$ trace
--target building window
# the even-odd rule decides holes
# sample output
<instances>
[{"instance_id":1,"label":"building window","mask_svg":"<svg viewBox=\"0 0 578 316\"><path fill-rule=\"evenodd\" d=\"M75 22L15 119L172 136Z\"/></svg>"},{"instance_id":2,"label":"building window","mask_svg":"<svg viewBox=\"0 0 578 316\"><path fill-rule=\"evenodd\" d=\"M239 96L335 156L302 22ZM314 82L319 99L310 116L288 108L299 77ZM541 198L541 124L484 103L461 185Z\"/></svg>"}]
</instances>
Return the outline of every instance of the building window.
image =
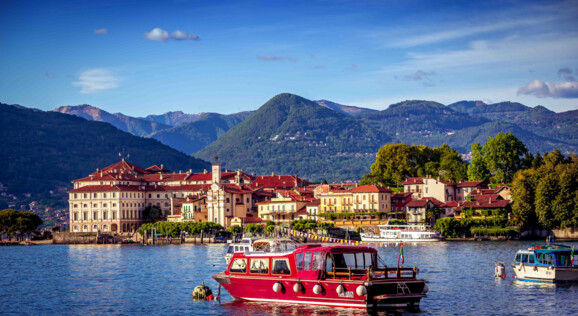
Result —
<instances>
[{"instance_id":1,"label":"building window","mask_svg":"<svg viewBox=\"0 0 578 316\"><path fill-rule=\"evenodd\" d=\"M97 193L93 193L93 197L96 198L97 197Z\"/></svg>"},{"instance_id":2,"label":"building window","mask_svg":"<svg viewBox=\"0 0 578 316\"><path fill-rule=\"evenodd\" d=\"M109 219L107 217L107 213L109 213L105 211L104 213L103 211L103 219L105 220Z\"/></svg>"},{"instance_id":3,"label":"building window","mask_svg":"<svg viewBox=\"0 0 578 316\"><path fill-rule=\"evenodd\" d=\"M107 204L105 203L104 202L103 207L107 207Z\"/></svg>"},{"instance_id":4,"label":"building window","mask_svg":"<svg viewBox=\"0 0 578 316\"><path fill-rule=\"evenodd\" d=\"M114 198L116 197L116 193L113 192L112 195L113 199Z\"/></svg>"},{"instance_id":5,"label":"building window","mask_svg":"<svg viewBox=\"0 0 578 316\"><path fill-rule=\"evenodd\" d=\"M112 219L115 220L116 218L116 212L112 212Z\"/></svg>"},{"instance_id":6,"label":"building window","mask_svg":"<svg viewBox=\"0 0 578 316\"><path fill-rule=\"evenodd\" d=\"M160 194L157 194L157 198L160 198Z\"/></svg>"},{"instance_id":7,"label":"building window","mask_svg":"<svg viewBox=\"0 0 578 316\"><path fill-rule=\"evenodd\" d=\"M84 212L83 215L83 220L88 220L88 212Z\"/></svg>"},{"instance_id":8,"label":"building window","mask_svg":"<svg viewBox=\"0 0 578 316\"><path fill-rule=\"evenodd\" d=\"M76 212L75 211L74 215L73 219L74 217L74 221L77 221L78 219L78 213Z\"/></svg>"},{"instance_id":9,"label":"building window","mask_svg":"<svg viewBox=\"0 0 578 316\"><path fill-rule=\"evenodd\" d=\"M75 192L74 197L75 200L77 198L77 194Z\"/></svg>"},{"instance_id":10,"label":"building window","mask_svg":"<svg viewBox=\"0 0 578 316\"><path fill-rule=\"evenodd\" d=\"M105 193L103 193L103 198L107 198L107 194Z\"/></svg>"},{"instance_id":11,"label":"building window","mask_svg":"<svg viewBox=\"0 0 578 316\"><path fill-rule=\"evenodd\" d=\"M87 198L87 194L85 192L84 196L85 200Z\"/></svg>"},{"instance_id":12,"label":"building window","mask_svg":"<svg viewBox=\"0 0 578 316\"><path fill-rule=\"evenodd\" d=\"M98 213L97 212L93 212L93 219L96 220L98 219L98 215L97 217Z\"/></svg>"}]
</instances>

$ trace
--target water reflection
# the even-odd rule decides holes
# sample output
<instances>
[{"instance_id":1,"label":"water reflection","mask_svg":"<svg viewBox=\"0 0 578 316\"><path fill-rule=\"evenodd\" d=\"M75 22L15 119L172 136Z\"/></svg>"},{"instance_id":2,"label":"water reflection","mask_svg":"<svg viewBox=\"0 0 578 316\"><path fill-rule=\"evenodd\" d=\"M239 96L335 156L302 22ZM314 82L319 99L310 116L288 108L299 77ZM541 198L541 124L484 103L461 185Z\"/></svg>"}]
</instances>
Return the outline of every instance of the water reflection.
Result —
<instances>
[{"instance_id":1,"label":"water reflection","mask_svg":"<svg viewBox=\"0 0 578 316\"><path fill-rule=\"evenodd\" d=\"M224 245L169 245L155 246L121 245L48 245L31 247L5 247L0 250L2 273L0 280L0 313L22 315L51 314L149 314L174 315L178 314L219 315L365 315L364 310L295 305L242 302L234 301L224 289L221 294L221 301L196 302L191 299L192 289L203 282L216 292L219 286L210 276L225 269ZM509 265L518 249L527 248L530 242L446 242L404 245L405 266L417 266L421 269L420 277L428 280L429 294L421 302L420 315L490 315L501 314L516 315L527 314L566 315L574 313L578 294L578 284L560 285L525 282L510 278L515 273ZM388 266L397 266L399 247L379 247L379 254ZM494 279L493 274L495 261L506 262L506 279ZM378 315L414 315L404 309L378 313ZM578 243L566 243L578 247Z\"/></svg>"}]
</instances>

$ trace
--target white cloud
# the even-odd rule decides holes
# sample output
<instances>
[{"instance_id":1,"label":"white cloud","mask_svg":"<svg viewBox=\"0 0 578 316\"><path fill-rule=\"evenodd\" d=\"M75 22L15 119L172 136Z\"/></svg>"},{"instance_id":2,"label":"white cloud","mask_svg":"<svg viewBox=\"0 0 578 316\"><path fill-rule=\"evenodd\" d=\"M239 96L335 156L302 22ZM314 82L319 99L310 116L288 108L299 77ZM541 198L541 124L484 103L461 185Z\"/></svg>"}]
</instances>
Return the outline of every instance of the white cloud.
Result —
<instances>
[{"instance_id":1,"label":"white cloud","mask_svg":"<svg viewBox=\"0 0 578 316\"><path fill-rule=\"evenodd\" d=\"M108 34L108 32L106 28L102 28L100 29L96 29L92 32L95 34Z\"/></svg>"},{"instance_id":2,"label":"white cloud","mask_svg":"<svg viewBox=\"0 0 578 316\"><path fill-rule=\"evenodd\" d=\"M518 95L522 94L525 95L533 95L540 98L552 97L553 98L578 98L578 82L575 81L558 83L554 82L544 82L540 80L533 80L525 86L518 89Z\"/></svg>"},{"instance_id":3,"label":"white cloud","mask_svg":"<svg viewBox=\"0 0 578 316\"><path fill-rule=\"evenodd\" d=\"M412 81L420 82L425 86L431 87L436 85L435 84L433 77L437 75L436 71L427 72L420 70L419 70L414 73L410 75L406 75L402 77L395 76L396 81L397 80L401 80Z\"/></svg>"},{"instance_id":4,"label":"white cloud","mask_svg":"<svg viewBox=\"0 0 578 316\"><path fill-rule=\"evenodd\" d=\"M494 22L483 25L479 25L472 27L468 26L454 27L450 30L437 32L408 38L392 43L391 46L398 47L411 47L437 43L475 35L480 34L493 32L539 24L552 20L551 16L546 18L534 19L509 20L501 22Z\"/></svg>"},{"instance_id":5,"label":"white cloud","mask_svg":"<svg viewBox=\"0 0 578 316\"><path fill-rule=\"evenodd\" d=\"M547 34L541 36L537 35L531 38L506 37L500 40L488 41L472 41L466 49L443 51L436 50L429 52L410 52L406 54L407 61L389 67L383 72L414 71L418 69L444 69L480 66L486 68L492 65L505 64L511 67L515 64L538 63L548 65L552 63L569 62L573 61L578 53L578 37L572 36L561 36L557 34Z\"/></svg>"},{"instance_id":6,"label":"white cloud","mask_svg":"<svg viewBox=\"0 0 578 316\"><path fill-rule=\"evenodd\" d=\"M164 30L160 28L154 28L153 30L144 34L144 37L150 40L161 42L165 42L170 39L182 41L183 40L194 40L196 41L200 39L199 36L193 33L188 33L178 30L175 31L171 34Z\"/></svg>"},{"instance_id":7,"label":"white cloud","mask_svg":"<svg viewBox=\"0 0 578 316\"><path fill-rule=\"evenodd\" d=\"M82 72L79 77L79 81L73 82L73 85L81 87L80 93L86 94L95 93L105 90L112 89L118 87L119 78L115 76L113 72L107 69L103 68L96 68L94 69L90 69Z\"/></svg>"},{"instance_id":8,"label":"white cloud","mask_svg":"<svg viewBox=\"0 0 578 316\"><path fill-rule=\"evenodd\" d=\"M155 28L150 32L144 33L144 37L151 40L162 42L166 42L170 37L169 33L166 31L160 28Z\"/></svg>"},{"instance_id":9,"label":"white cloud","mask_svg":"<svg viewBox=\"0 0 578 316\"><path fill-rule=\"evenodd\" d=\"M179 30L177 30L172 33L171 38L177 40L199 40L199 36L193 33L186 33Z\"/></svg>"}]
</instances>

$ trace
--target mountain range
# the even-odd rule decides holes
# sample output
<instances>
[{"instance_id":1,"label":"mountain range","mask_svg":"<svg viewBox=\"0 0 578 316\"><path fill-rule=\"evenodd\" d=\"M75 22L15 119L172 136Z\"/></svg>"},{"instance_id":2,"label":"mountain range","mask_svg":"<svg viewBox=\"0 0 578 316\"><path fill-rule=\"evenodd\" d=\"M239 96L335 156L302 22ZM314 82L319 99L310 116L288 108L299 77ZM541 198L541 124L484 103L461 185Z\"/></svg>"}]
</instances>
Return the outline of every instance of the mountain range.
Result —
<instances>
[{"instance_id":1,"label":"mountain range","mask_svg":"<svg viewBox=\"0 0 578 316\"><path fill-rule=\"evenodd\" d=\"M164 164L165 168L176 171L192 169L198 171L211 167L207 162L184 154L153 139L142 138L120 130L108 123L91 121L78 117L55 112L48 112L0 103L0 122L2 129L0 136L0 161L4 167L0 175L0 182L8 187L9 193L29 193L45 195L51 190L55 190L59 187L71 188L70 181L86 176L95 170L112 164L120 160L119 153L135 164L146 168L155 164Z\"/></svg>"},{"instance_id":2,"label":"mountain range","mask_svg":"<svg viewBox=\"0 0 578 316\"><path fill-rule=\"evenodd\" d=\"M381 111L342 105L327 100L311 101L295 95L284 93L274 97L256 110L225 115L216 113L187 114L179 111L140 117L131 117L118 113L112 114L88 105L59 107L54 113L37 111L21 107L2 105L3 109L17 110L35 113L35 124L27 123L25 118L32 116L12 113L11 119L4 119L3 124L10 129L20 130L19 125L28 126L31 132L23 131L26 139L13 134L5 143L14 148L17 155L2 155L2 161L19 161L22 168L27 168L39 156L50 155L51 165L70 166L76 161L89 159L89 166L104 166L115 159L111 153L121 151L123 146L134 157L156 157L136 164L160 163L170 166L169 157L175 153L154 140L131 136L115 129L111 125L137 136L155 139L182 152L209 161L218 153L225 168L232 169L243 168L247 173L264 174L272 173L297 174L314 181L326 180L331 181L357 180L368 171L379 148L387 143L423 144L429 146L441 146L444 142L463 153L468 153L473 142L484 143L489 137L501 132L511 132L523 142L531 152L545 152L556 148L566 154L578 151L578 111L556 113L541 106L529 107L519 103L507 102L489 104L479 101L462 101L447 105L432 101L412 100L396 103ZM178 163L173 169L205 168L208 163L190 159L190 167ZM91 122L76 117L72 123L56 124L54 115L58 114L56 121L74 118L71 114L104 123ZM73 174L68 175L67 181L88 173L77 165ZM53 149L47 149L43 143L56 143ZM3 173L0 181L15 175ZM67 140L69 134L74 134L75 142ZM88 149L97 139L99 146ZM19 149L20 144L27 144L27 150ZM105 145L104 153L97 149ZM120 134L111 135L113 130ZM31 175L27 181L35 178Z\"/></svg>"}]
</instances>

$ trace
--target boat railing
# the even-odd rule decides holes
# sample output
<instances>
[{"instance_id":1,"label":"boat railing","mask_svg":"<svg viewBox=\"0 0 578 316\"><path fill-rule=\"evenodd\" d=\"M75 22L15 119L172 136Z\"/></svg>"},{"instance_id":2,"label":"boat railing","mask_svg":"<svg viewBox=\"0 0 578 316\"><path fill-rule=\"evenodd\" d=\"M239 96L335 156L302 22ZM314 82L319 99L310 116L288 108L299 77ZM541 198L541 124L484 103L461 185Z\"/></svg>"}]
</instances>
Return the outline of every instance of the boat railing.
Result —
<instances>
[{"instance_id":1,"label":"boat railing","mask_svg":"<svg viewBox=\"0 0 578 316\"><path fill-rule=\"evenodd\" d=\"M356 269L352 269L351 267L345 268L335 268L334 266L333 271L326 272L327 278L330 279L365 280L386 279L390 279L394 278L401 279L405 278L410 279L415 279L417 275L417 269L408 267L388 267L378 268Z\"/></svg>"}]
</instances>

